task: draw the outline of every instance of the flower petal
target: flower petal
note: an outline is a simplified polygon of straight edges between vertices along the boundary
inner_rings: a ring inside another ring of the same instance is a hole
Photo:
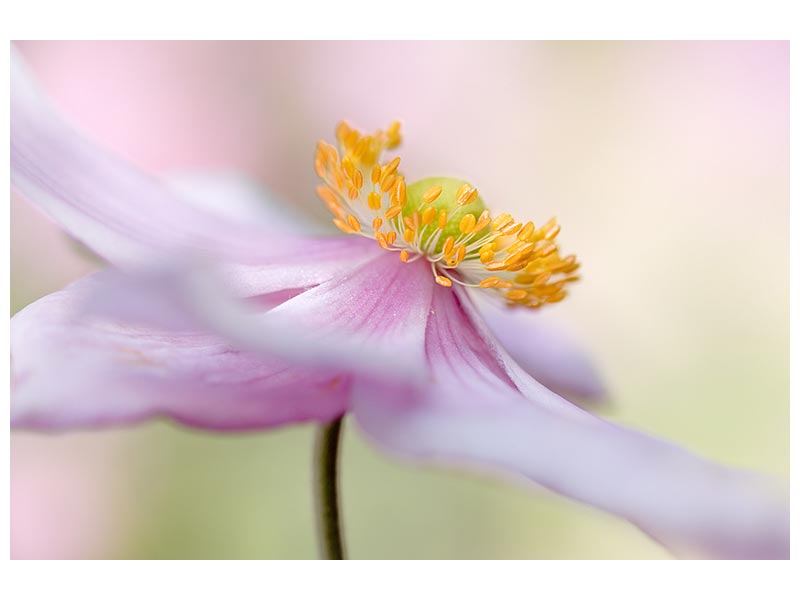
[[[507,309],[483,301],[479,306],[482,315],[490,329],[512,358],[534,378],[549,388],[570,398],[599,402],[606,400],[606,390],[587,352],[567,330],[552,322],[550,315],[536,314],[531,311]]]
[[[270,352],[280,351],[282,356],[299,361],[332,364],[393,379],[417,378],[425,374],[425,325],[434,284],[426,265],[419,261],[407,264],[398,260],[394,253],[379,252],[377,256],[353,269],[346,275],[333,278],[298,295],[268,313],[247,315],[220,293],[221,286],[216,286],[206,277],[196,279],[196,285],[183,294],[190,303],[190,310],[217,332],[249,349]],[[290,332],[290,336],[277,338],[284,346],[276,349],[272,337],[279,331]]]
[[[744,558],[788,556],[787,510],[761,478],[708,462],[668,443],[606,422],[577,408],[543,388],[522,381],[520,373],[495,351],[497,346],[483,341],[485,335],[454,293],[436,289],[426,343],[434,376],[424,392],[360,378],[354,384],[354,410],[361,427],[387,450],[410,457],[479,465],[520,474],[554,491],[625,518],[678,554]]]
[[[200,254],[249,263],[274,262],[306,250],[305,240],[289,235],[282,236],[259,220],[247,223],[234,219],[224,219],[216,212],[199,208],[159,181],[141,172],[86,140],[57,116],[37,88],[25,65],[12,47],[11,120],[11,163],[12,183],[25,197],[39,206],[71,234],[98,255],[118,266],[136,266],[154,262],[177,253]]]
[[[185,200],[190,202],[199,208],[217,215],[223,219],[246,224],[257,224],[277,233],[290,233],[309,236],[331,234],[333,225],[316,219],[300,211],[291,203],[277,197],[254,180],[242,173],[227,171],[188,171],[174,172],[165,177],[165,183]]]
[[[199,331],[177,331],[142,327],[102,318],[87,318],[82,309],[88,295],[109,287],[96,276],[90,276],[21,310],[11,321],[11,338],[13,385],[11,416],[13,427],[56,429],[122,424],[164,415],[190,425],[222,430],[262,428],[306,420],[329,420],[347,409],[349,380],[330,368],[306,368],[291,362],[238,351],[217,336]],[[280,303],[285,297],[278,296],[274,302]]]

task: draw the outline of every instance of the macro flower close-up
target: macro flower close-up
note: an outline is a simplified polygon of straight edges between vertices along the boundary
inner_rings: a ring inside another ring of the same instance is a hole
[[[326,558],[459,556],[457,534],[472,519],[468,546],[486,536],[504,501],[477,502],[509,487],[518,505],[542,502],[597,516],[607,528],[628,527],[631,538],[659,558],[789,558],[788,508],[782,479],[756,465],[710,454],[679,432],[674,441],[666,433],[614,415],[622,380],[645,382],[636,392],[657,397],[659,388],[692,390],[676,366],[704,348],[699,336],[670,354],[662,349],[682,319],[672,295],[685,271],[685,297],[706,293],[693,277],[712,263],[715,249],[678,230],[663,238],[663,262],[648,265],[635,239],[662,238],[658,227],[638,233],[634,222],[582,221],[584,198],[556,218],[557,205],[535,202],[536,180],[541,150],[501,114],[497,126],[479,124],[492,114],[475,115],[477,133],[452,144],[459,163],[425,148],[473,124],[426,112],[409,99],[369,112],[335,99],[343,91],[316,61],[325,62],[326,49],[313,46],[174,46],[160,50],[192,74],[194,49],[223,61],[226,52],[269,62],[272,50],[298,52],[296,69],[332,87],[330,104],[348,112],[337,116],[322,108],[314,119],[330,121],[314,143],[302,148],[289,135],[268,148],[283,188],[275,192],[205,156],[190,168],[143,168],[141,158],[159,150],[159,117],[128,123],[110,110],[109,123],[135,140],[126,149],[96,140],[68,117],[70,106],[104,107],[103,92],[74,78],[107,68],[117,77],[140,77],[160,61],[156,45],[109,46],[132,71],[123,76],[92,44],[57,47],[22,44],[12,50],[11,109],[11,176],[14,199],[50,226],[84,270],[61,289],[41,293],[20,307],[11,320],[11,426],[28,442],[46,432],[68,447],[69,436],[122,436],[100,442],[123,473],[152,447],[151,467],[125,480],[128,503],[156,503],[141,478],[161,479],[160,490],[194,489],[187,477],[216,478],[219,471],[244,469],[285,505],[301,503],[286,532],[269,542],[271,557],[308,557],[283,539],[312,538],[311,525],[292,530],[294,521],[316,523],[319,551]],[[364,439],[358,455],[384,454],[406,473],[444,471],[448,481],[476,477],[486,488],[471,499],[469,487],[415,504],[413,482],[392,507],[349,505],[392,485],[373,464],[360,470],[342,451],[342,436]],[[195,495],[164,511],[136,509],[138,531],[163,519],[175,540],[177,558],[204,546],[202,527],[225,529],[255,501],[220,482],[211,523]],[[276,482],[290,470],[306,490],[271,485],[269,472],[255,473],[250,451],[222,458],[239,439],[279,435],[287,428],[315,429],[314,451],[279,452],[271,458]],[[448,507],[473,502],[476,509],[458,523],[459,507],[439,552],[428,552],[390,522],[406,509],[420,522],[447,522]],[[519,44],[488,49],[514,58],[528,77],[549,60],[592,60],[577,46]],[[270,97],[277,128],[284,110],[287,130],[315,107],[291,107],[290,86],[308,103],[311,96],[280,61],[263,67],[287,87]],[[746,447],[749,434],[723,412],[713,416],[694,406],[677,418],[692,431],[720,432]],[[588,346],[558,311],[585,293],[586,322],[625,321]],[[525,530],[509,526],[501,541],[487,542],[486,554],[526,556]],[[562,521],[559,538],[574,555],[602,554],[603,541],[581,546],[581,532]],[[574,156],[568,170],[576,179],[602,169],[604,157]],[[185,464],[160,470],[180,443],[208,445]],[[140,85],[132,95],[155,113],[161,102],[181,102]],[[190,123],[199,144],[223,124],[199,114]],[[659,282],[658,303],[637,305],[636,290],[650,277]],[[249,111],[252,97],[222,98],[209,93],[199,113],[218,101]],[[255,126],[231,136],[231,149],[261,143]],[[141,540],[105,553],[159,557]],[[430,46],[430,55],[456,68],[460,59],[448,46]],[[534,531],[553,518],[519,510],[516,516]],[[499,185],[493,173],[506,166],[521,178]],[[742,401],[750,412],[771,389],[764,387]],[[258,538],[237,549],[235,554],[260,557]],[[428,85],[425,94],[442,96],[436,114],[447,110],[448,93]],[[84,65],[59,79],[59,60]],[[668,50],[684,62],[692,47],[677,45]],[[698,397],[718,397],[724,390],[707,384]],[[523,120],[527,109],[510,100],[507,109]],[[286,158],[295,153],[307,162],[304,173]],[[148,149],[136,160],[129,157],[138,140]],[[364,484],[348,486],[350,470],[360,472]],[[605,272],[616,285],[592,288]],[[198,152],[188,140],[169,151]],[[403,47],[418,70],[426,60]],[[647,356],[637,363],[613,362],[622,356]],[[303,201],[292,197],[297,180],[303,182]],[[172,515],[191,505],[198,518]],[[619,49],[596,48],[607,61]],[[546,540],[533,554],[549,558]],[[621,133],[610,136],[621,148],[627,143]],[[563,123],[565,137],[581,124]],[[188,529],[169,529],[185,518]],[[327,51],[347,52],[332,42]]]

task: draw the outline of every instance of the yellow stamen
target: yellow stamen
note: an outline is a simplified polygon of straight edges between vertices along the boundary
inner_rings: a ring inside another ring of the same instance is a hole
[[[398,168],[401,161],[400,157],[396,157],[386,165],[385,169],[386,173],[394,173]]]
[[[440,186],[436,185],[431,187],[427,190],[423,196],[423,202],[428,203],[434,202],[441,194],[444,189]]]
[[[445,257],[449,257],[452,254],[455,240],[451,235],[445,241],[442,250],[442,252]]]
[[[382,204],[381,195],[375,192],[370,192],[367,199],[368,201],[368,205],[371,210],[379,210]]]
[[[532,221],[517,221],[507,212],[493,217],[474,186],[461,180],[443,177],[432,177],[408,184],[400,171],[401,159],[397,156],[382,165],[382,153],[400,143],[400,122],[394,122],[385,130],[366,135],[343,122],[336,127],[337,148],[325,142],[317,143],[313,168],[322,181],[316,193],[332,214],[334,225],[346,234],[363,236],[369,224],[378,245],[385,250],[398,251],[400,260],[407,263],[422,258],[429,260],[436,284],[451,288],[453,283],[485,289],[503,298],[507,303],[534,309],[548,304],[562,301],[568,294],[566,287],[579,279],[575,272],[580,266],[574,255],[561,256],[557,240],[561,227],[554,217],[537,229]],[[441,274],[444,269],[457,272],[452,278]]]
[[[451,287],[452,285],[452,281],[448,278],[442,275],[437,275],[435,278],[436,283],[444,287]]]
[[[336,217],[333,221],[336,226],[342,231],[347,234],[351,234],[355,232],[346,222]]]
[[[464,216],[460,221],[459,228],[462,234],[467,234],[471,233],[474,228],[476,224],[476,219],[474,215],[470,213]]]
[[[350,227],[353,231],[358,232],[361,230],[361,225],[359,221],[356,217],[351,214],[347,215],[347,222]]]
[[[406,189],[406,184],[404,179],[401,175],[398,180],[394,188],[393,187],[392,201],[397,203],[402,206],[406,205],[407,200]]]
[[[386,175],[382,175],[381,180],[381,184],[380,188],[383,193],[385,193],[389,191],[395,183],[397,178],[396,175],[390,173],[390,174]]]
[[[402,207],[398,205],[394,205],[385,212],[384,216],[388,219],[392,219],[399,215],[402,211]]]

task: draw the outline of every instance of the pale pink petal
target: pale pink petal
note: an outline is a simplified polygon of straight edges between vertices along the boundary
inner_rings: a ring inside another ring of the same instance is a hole
[[[429,271],[421,261],[408,264],[399,261],[394,252],[367,253],[371,260],[353,263],[344,271],[334,264],[324,277],[303,281],[286,276],[287,271],[274,278],[258,270],[239,273],[242,280],[232,287],[228,269],[220,273],[212,268],[188,265],[162,271],[108,271],[96,277],[99,286],[86,299],[85,310],[95,315],[168,329],[192,328],[211,331],[225,338],[238,348],[311,366],[328,365],[395,379],[420,378],[425,372],[424,330],[434,283]],[[274,310],[265,310],[264,300],[271,303],[277,293],[293,297]],[[230,294],[235,286],[240,295]]]
[[[188,282],[183,294],[189,311],[213,330],[247,349],[272,353],[294,360],[309,363],[333,364],[393,379],[416,378],[424,375],[426,362],[424,344],[426,316],[430,307],[432,289],[435,285],[427,267],[422,261],[407,264],[398,260],[396,253],[380,252],[369,261],[356,266],[347,274],[335,277],[296,296],[268,313],[242,312],[240,303],[232,302],[209,277],[200,277]]]
[[[30,305],[13,317],[11,324],[12,378],[11,426],[41,429],[60,429],[122,424],[161,415],[192,425],[219,430],[260,428],[307,420],[327,420],[346,411],[349,379],[328,367],[304,368],[293,363],[237,350],[216,335],[195,331],[176,332],[136,326],[101,318],[88,319],[81,308],[88,295],[95,293],[99,278],[91,276]]]
[[[13,426],[51,429],[124,423],[164,414],[185,423],[215,429],[257,428],[310,419],[326,420],[347,409],[350,372],[378,375],[387,379],[412,381],[425,373],[425,325],[434,283],[422,264],[403,264],[393,254],[381,252],[379,256],[348,274],[307,289],[287,289],[260,295],[247,312],[213,295],[213,291],[197,287],[175,293],[173,306],[165,289],[191,275],[186,269],[154,284],[127,272],[104,272],[85,278],[63,291],[41,299],[14,316],[11,323],[13,388],[12,421]],[[157,292],[148,291],[148,285],[159,285]],[[204,285],[211,280],[205,275],[198,280]],[[197,325],[211,325],[213,334]],[[161,318],[161,328],[150,325]]]
[[[289,233],[306,236],[325,235],[338,232],[330,221],[324,222],[300,210],[296,205],[284,198],[279,198],[250,177],[240,172],[216,170],[212,171],[182,171],[169,173],[165,178],[165,183],[185,200],[206,211],[217,215],[223,219],[250,225],[257,224],[278,234]]]
[[[517,310],[482,302],[479,306],[483,317],[492,332],[514,360],[538,381],[553,390],[569,398],[599,402],[606,400],[606,390],[587,352],[566,328],[558,325],[546,311],[537,313],[523,309]]]
[[[39,91],[22,61],[12,47],[11,116],[11,172],[13,185],[28,199],[44,210],[68,232],[98,255],[119,266],[147,264],[178,253],[199,254],[248,263],[276,262],[308,250],[305,240],[289,235],[281,236],[258,220],[246,223],[239,219],[222,218],[218,212],[200,208],[161,182],[147,175],[88,141],[59,118]]]
[[[679,554],[738,558],[783,557],[788,555],[788,523],[785,505],[765,482],[757,476],[713,464],[668,443],[628,430],[587,414],[543,388],[521,382],[519,371],[508,370],[508,360],[497,354],[496,345],[482,343],[482,334],[452,292],[436,289],[426,344],[433,374],[426,392],[362,379],[354,383],[354,410],[362,428],[387,450],[409,457],[487,467],[521,475],[558,493],[625,518]]]

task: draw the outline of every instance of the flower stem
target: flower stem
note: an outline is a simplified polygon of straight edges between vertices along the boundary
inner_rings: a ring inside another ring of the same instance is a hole
[[[316,508],[316,516],[321,557],[325,559],[343,560],[345,556],[338,495],[338,460],[343,416],[323,425],[317,431],[314,461]]]

